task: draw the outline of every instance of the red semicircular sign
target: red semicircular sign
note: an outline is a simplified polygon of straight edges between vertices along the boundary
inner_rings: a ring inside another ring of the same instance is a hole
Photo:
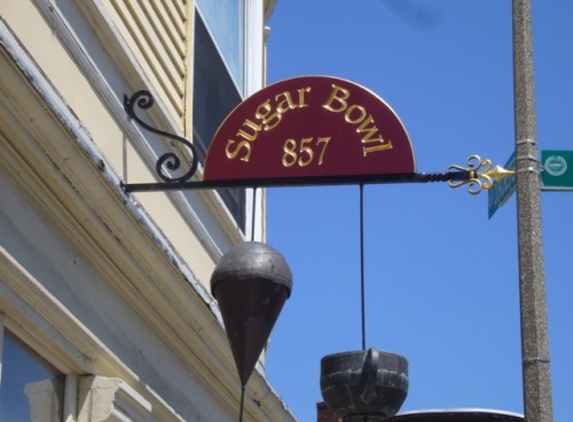
[[[290,79],[273,84],[256,93],[241,103],[229,114],[216,133],[209,150],[205,164],[204,180],[270,179],[296,177],[361,176],[395,174],[411,174],[416,172],[415,158],[409,137],[402,123],[394,111],[378,96],[361,86],[338,78],[319,76],[307,76]]]

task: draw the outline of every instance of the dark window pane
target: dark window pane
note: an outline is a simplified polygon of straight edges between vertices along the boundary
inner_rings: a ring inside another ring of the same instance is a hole
[[[243,78],[243,26],[244,20],[243,11],[244,7],[243,0],[196,0],[196,4],[204,21],[216,43],[234,79],[236,84],[242,92]]]
[[[196,13],[195,38],[194,74],[193,101],[193,140],[198,152],[200,159],[203,163],[212,139],[217,129],[226,117],[242,99],[200,16]],[[245,231],[245,189],[226,189],[218,191],[240,228]]]

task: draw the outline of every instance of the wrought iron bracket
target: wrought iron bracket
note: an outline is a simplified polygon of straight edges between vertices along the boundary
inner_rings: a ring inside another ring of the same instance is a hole
[[[182,176],[174,177],[165,172],[164,168],[173,171],[181,170],[182,160],[178,155],[173,152],[168,152],[161,155],[158,159],[156,165],[156,174],[163,180],[168,183],[181,183],[189,180],[196,172],[198,165],[197,153],[194,145],[184,138],[179,136],[156,128],[148,124],[137,115],[136,111],[136,107],[146,110],[151,108],[155,102],[152,94],[146,90],[139,90],[130,97],[124,96],[124,108],[128,116],[144,129],[161,136],[169,138],[178,142],[185,146],[189,151],[191,157],[190,168]]]

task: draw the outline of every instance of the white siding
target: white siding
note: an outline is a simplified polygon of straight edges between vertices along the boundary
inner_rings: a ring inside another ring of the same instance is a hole
[[[109,12],[117,26],[123,34],[128,44],[157,91],[159,96],[167,106],[183,129],[186,97],[187,59],[189,39],[189,5],[187,0],[108,0]]]

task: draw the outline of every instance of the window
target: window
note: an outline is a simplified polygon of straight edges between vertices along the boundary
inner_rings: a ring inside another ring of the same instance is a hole
[[[54,377],[55,371],[48,367],[25,346],[20,343],[17,339],[4,332],[3,342],[1,332],[2,327],[0,325],[0,345],[2,353],[0,355],[0,366],[2,370],[0,376],[0,421],[13,421],[24,422],[31,421],[29,400],[25,393],[25,388],[27,384],[45,380]]]
[[[194,84],[193,89],[193,141],[199,155],[199,159],[203,162],[216,130],[230,112],[241,102],[242,98],[235,82],[218,50],[216,45],[201,15],[197,12],[195,22]],[[226,205],[241,229],[245,231],[245,189],[226,189],[218,191]],[[221,12],[220,15],[224,16],[227,14]],[[229,4],[230,0],[224,1]],[[237,4],[236,0],[232,3]]]
[[[243,93],[244,44],[244,7],[243,0],[195,0],[201,16],[203,24],[209,31],[232,77],[240,92]]]

